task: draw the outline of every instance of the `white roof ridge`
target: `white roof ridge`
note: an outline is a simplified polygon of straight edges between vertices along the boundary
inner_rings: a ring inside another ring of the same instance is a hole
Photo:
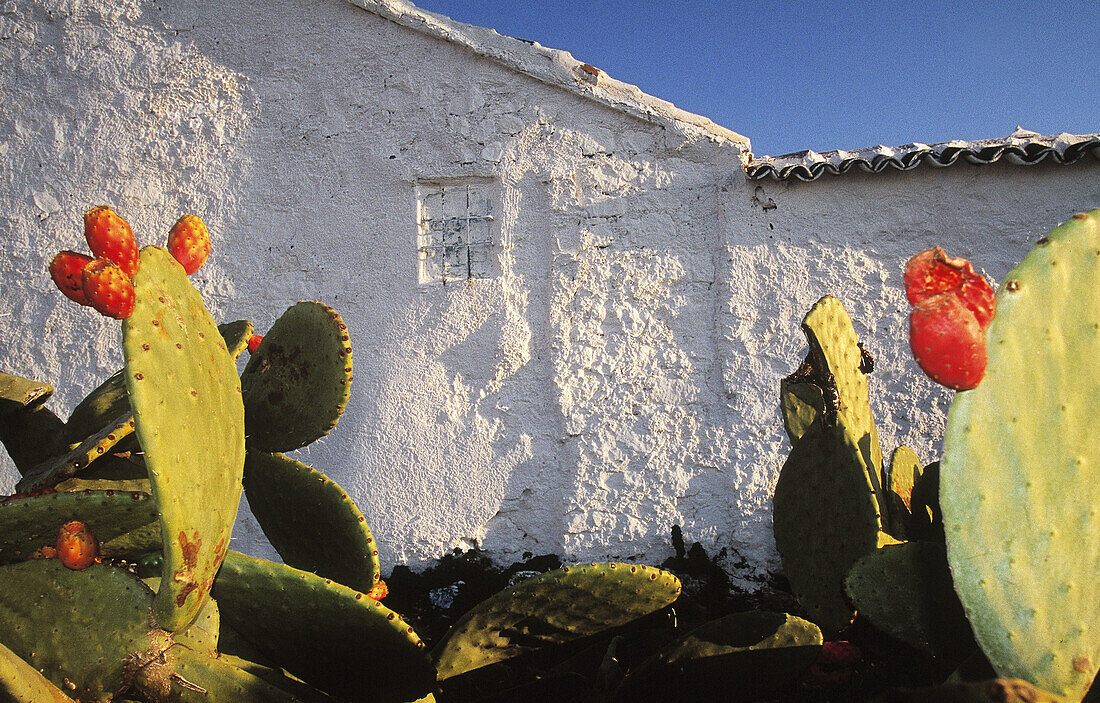
[[[569,52],[545,47],[540,44],[500,34],[493,29],[460,22],[439,14],[423,10],[404,0],[347,0],[351,4],[401,25],[431,36],[462,46],[476,54],[490,59],[514,71],[567,90],[645,121],[666,125],[685,133],[701,133],[717,141],[735,144],[746,153],[751,149],[748,138],[719,125],[708,118],[678,108],[672,103],[647,94],[636,86],[612,78],[602,71],[574,58]]]

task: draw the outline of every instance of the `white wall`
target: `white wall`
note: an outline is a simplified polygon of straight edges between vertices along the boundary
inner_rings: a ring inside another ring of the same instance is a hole
[[[903,352],[904,299],[898,287],[901,262],[922,247],[938,242],[1000,277],[1033,239],[1071,213],[1100,203],[1096,161],[1065,167],[958,167],[790,184],[745,182],[736,145],[639,119],[515,73],[462,48],[404,28],[339,0],[223,4],[25,0],[0,20],[0,333],[7,342],[4,370],[49,381],[60,389],[52,406],[63,414],[121,362],[117,325],[68,302],[54,290],[44,269],[58,248],[83,248],[79,215],[90,205],[108,201],[129,219],[142,243],[157,243],[182,211],[201,214],[214,234],[214,256],[194,278],[218,320],[252,318],[260,332],[297,299],[320,299],[342,312],[353,337],[355,376],[349,410],[331,436],[298,454],[349,490],[373,526],[384,563],[422,564],[456,546],[481,545],[502,561],[550,551],[569,559],[637,558],[656,563],[670,554],[668,531],[673,523],[712,550],[731,549],[728,566],[750,583],[777,565],[770,534],[770,491],[787,447],[776,414],[778,382],[805,353],[797,322],[818,296],[830,291],[844,299],[881,364],[871,386],[886,450],[905,439],[930,459],[948,399],[920,377]],[[418,177],[492,177],[501,195],[500,277],[457,287],[417,284],[413,186]],[[254,523],[240,522],[233,547],[268,555]],[[0,490],[10,489],[15,471],[4,462]]]

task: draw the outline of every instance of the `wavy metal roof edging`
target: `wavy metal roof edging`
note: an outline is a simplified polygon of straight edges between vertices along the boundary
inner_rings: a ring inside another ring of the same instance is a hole
[[[636,86],[610,78],[603,71],[577,60],[568,52],[544,47],[537,43],[499,34],[492,29],[459,22],[442,15],[423,10],[404,0],[346,0],[351,4],[401,25],[442,40],[462,46],[476,54],[490,59],[510,69],[548,84],[556,86],[646,121],[663,125],[684,134],[706,136],[718,142],[736,145],[745,156],[751,150],[748,138],[721,126],[705,117],[682,110],[671,103],[645,93]]]
[[[915,143],[892,148],[880,146],[848,151],[839,150],[822,153],[807,151],[776,157],[765,156],[751,159],[744,169],[749,179],[763,179],[812,181],[826,174],[841,175],[854,169],[874,173],[890,170],[907,171],[924,164],[939,168],[950,166],[961,161],[983,165],[1004,160],[1017,165],[1031,165],[1046,161],[1061,164],[1074,163],[1090,153],[1100,160],[1100,134],[1074,135],[1063,133],[1047,137],[1018,127],[1008,138],[967,141],[954,140],[930,145]]]

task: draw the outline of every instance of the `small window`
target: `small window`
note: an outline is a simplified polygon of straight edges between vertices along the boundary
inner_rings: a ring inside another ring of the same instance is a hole
[[[491,277],[493,268],[492,248],[494,237],[493,192],[492,183],[453,184],[421,183],[416,186],[419,271],[420,284],[439,282],[445,284]]]

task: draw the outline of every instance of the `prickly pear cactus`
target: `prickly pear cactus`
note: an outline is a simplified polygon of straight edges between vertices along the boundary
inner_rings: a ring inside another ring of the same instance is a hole
[[[136,434],[143,450],[164,537],[164,563],[161,586],[153,607],[158,624],[171,632],[185,628],[197,617],[227,549],[240,497],[244,458],[244,414],[235,362],[209,313],[181,267],[163,248],[150,246],[142,249],[140,270],[134,278],[136,297],[134,313],[122,322],[126,385],[134,415]]]
[[[246,458],[244,484],[250,508],[271,543],[288,565],[326,577],[362,592],[369,592],[381,577],[377,548],[363,515],[344,490],[321,472],[286,456],[250,450]]]
[[[784,571],[810,619],[826,630],[835,631],[847,626],[855,615],[843,591],[843,578],[854,562],[879,546],[882,527],[876,485],[880,482],[882,457],[869,404],[862,347],[858,343],[850,318],[838,299],[826,295],[809,311],[802,324],[810,349],[808,359],[795,375],[801,383],[813,383],[821,388],[824,406],[793,444],[792,451],[781,470],[773,498],[773,523],[776,545],[783,561]]]
[[[149,610],[153,595],[138,579],[124,570],[96,564],[83,571],[69,570],[56,559],[21,562],[0,567],[0,641],[45,676],[53,684],[81,700],[108,700],[128,683],[132,675],[131,663],[157,656],[170,645],[167,634],[150,625]]]
[[[158,509],[148,494],[110,491],[85,491],[81,492],[60,493],[24,498],[0,504],[0,563],[27,559],[38,547],[51,546],[56,542],[58,527],[71,520],[81,520],[102,544],[147,525],[156,525]]]
[[[285,452],[300,448],[327,434],[337,423],[349,398],[352,375],[352,355],[348,331],[338,313],[329,306],[316,302],[299,302],[285,311],[265,335],[250,359],[241,377],[246,410],[249,447],[270,452]]]
[[[131,413],[128,408],[118,416],[107,422],[105,426],[90,436],[64,455],[45,461],[26,472],[16,486],[19,491],[27,491],[40,486],[53,486],[65,479],[73,476],[107,453],[122,440],[134,432],[134,424]]]
[[[997,295],[997,314],[987,331],[988,363],[985,378],[976,389],[957,394],[950,408],[941,469],[940,497],[949,559],[955,584],[982,649],[1001,676],[1022,678],[1056,694],[1079,700],[1100,668],[1100,444],[1096,440],[1094,416],[1100,405],[1100,209],[1073,217],[1044,238],[1006,278]]]
[[[400,615],[362,593],[316,575],[230,551],[226,558],[214,589],[222,619],[265,656],[294,675],[326,693],[358,701],[366,691],[379,700],[412,700],[427,694],[434,685],[435,674],[422,642]]]
[[[909,447],[902,445],[895,449],[891,457],[890,468],[884,475],[882,484],[884,488],[884,501],[886,505],[886,511],[883,515],[883,524],[886,531],[900,540],[910,539],[910,526],[912,521],[913,503],[912,498],[914,487],[920,480],[923,472],[923,467],[916,453]]]
[[[435,647],[433,653],[440,680],[519,655],[541,646],[563,643],[621,625],[671,604],[680,595],[681,583],[673,574],[653,567],[627,564],[609,563],[567,567],[530,578],[502,591],[477,605],[455,624]]]
[[[72,699],[67,696],[41,674],[6,647],[0,644],[0,699],[12,703],[73,703]]]

